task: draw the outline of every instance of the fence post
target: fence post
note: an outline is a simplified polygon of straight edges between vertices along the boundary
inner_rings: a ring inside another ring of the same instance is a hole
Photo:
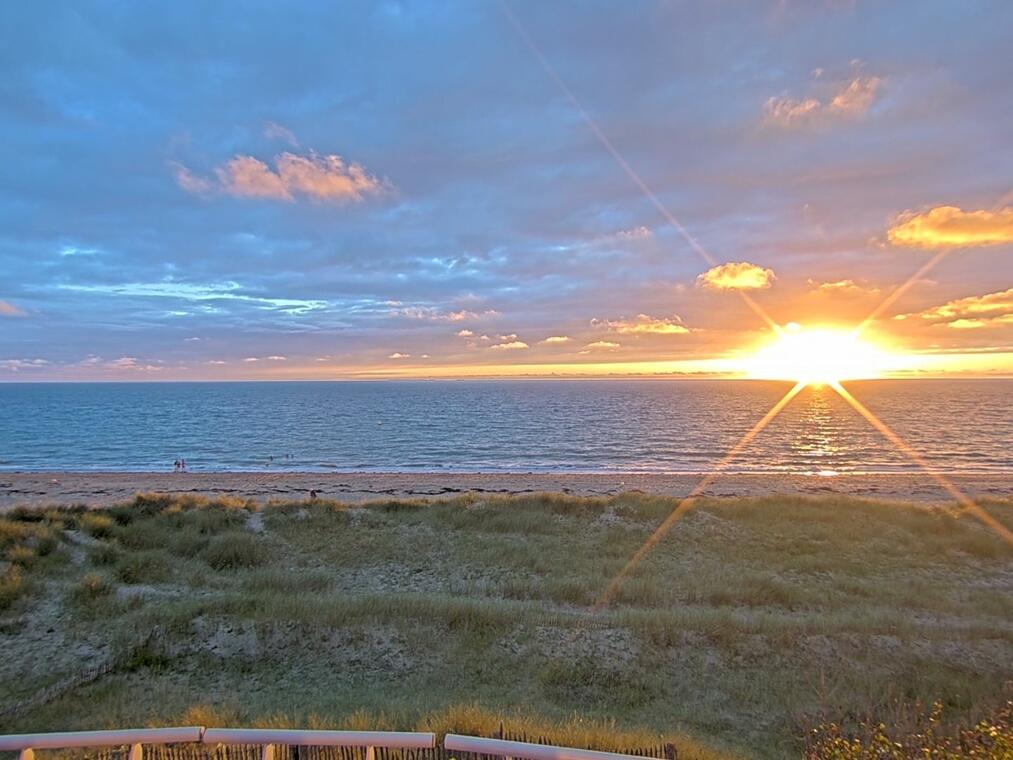
[[[128,760],[143,760],[143,749],[141,743],[135,743],[130,746],[130,749],[128,755]]]
[[[274,760],[274,745],[270,744],[266,744],[262,746],[261,751],[260,760]]]
[[[376,760],[375,749],[373,746],[367,746],[365,749],[365,760]]]
[[[20,752],[19,756],[19,760],[35,760],[34,750],[30,748],[23,748]]]

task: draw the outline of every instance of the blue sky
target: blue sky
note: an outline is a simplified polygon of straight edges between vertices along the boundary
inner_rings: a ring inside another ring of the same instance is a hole
[[[1013,328],[1013,56],[1013,6],[1004,2],[510,3],[520,34],[500,3],[131,4],[105,3],[5,4],[2,15],[0,118],[0,379],[312,378],[529,371],[666,362],[690,372],[762,340],[766,328],[734,292],[746,290],[775,321],[854,325],[939,251],[946,255],[876,319],[875,328],[900,350],[973,359],[975,373],[1009,373]],[[595,135],[553,76],[568,89],[626,162],[713,259],[709,263],[671,226]],[[548,73],[522,37],[526,33],[547,62]],[[741,270],[707,271],[722,263],[742,264]]]

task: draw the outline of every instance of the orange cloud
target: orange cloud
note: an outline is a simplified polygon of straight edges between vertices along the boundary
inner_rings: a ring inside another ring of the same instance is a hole
[[[918,318],[956,329],[977,329],[1009,325],[1013,324],[1013,287],[1008,290],[954,300],[940,306],[916,313],[900,315],[896,319],[905,320],[911,318]]]
[[[519,340],[512,340],[512,341],[491,345],[489,350],[517,350],[530,348],[528,344]]]
[[[677,317],[667,319],[663,318],[655,318],[646,314],[640,314],[631,320],[623,319],[615,321],[601,320],[592,320],[592,326],[604,325],[612,331],[624,334],[685,334],[689,332],[688,328],[681,324],[681,320]]]
[[[894,245],[912,247],[937,248],[989,246],[1013,242],[1013,205],[993,211],[986,210],[966,211],[954,206],[939,206],[924,212],[907,211],[897,217],[887,233],[889,242]]]
[[[752,290],[769,288],[775,279],[774,271],[748,262],[730,262],[712,268],[700,275],[697,279],[697,286],[711,289],[728,290]]]
[[[215,189],[214,183],[206,179],[193,174],[188,168],[181,164],[174,162],[170,162],[170,167],[172,170],[177,184],[184,190],[193,194],[206,194],[211,192]]]
[[[568,336],[550,336],[538,342],[541,344],[552,345],[557,344],[561,344],[569,342],[572,339]]]
[[[214,170],[222,187],[230,194],[242,197],[255,197],[291,200],[292,196],[284,180],[265,163],[251,156],[237,156]]]
[[[831,281],[819,283],[812,280],[808,281],[809,285],[813,286],[814,290],[821,293],[846,295],[873,294],[880,292],[878,288],[860,285],[851,279],[842,279],[844,280]]]
[[[828,98],[822,101],[816,98],[794,98],[787,96],[769,98],[764,107],[764,115],[766,123],[786,128],[808,125],[816,122],[837,119],[860,119],[871,107],[883,86],[884,78],[874,76],[856,76],[845,84]]]
[[[250,155],[237,155],[213,171],[217,182],[197,175],[181,164],[171,164],[177,184],[185,191],[196,194],[207,194],[217,189],[238,197],[293,201],[298,195],[316,200],[342,203],[359,201],[370,195],[379,194],[384,188],[384,183],[370,174],[359,164],[346,162],[340,156],[315,154],[302,155],[286,152],[275,157],[275,168]]]
[[[11,303],[7,301],[0,300],[0,317],[22,317],[26,316],[26,312]]]
[[[605,340],[601,340],[590,343],[585,346],[585,350],[580,353],[586,353],[590,350],[614,350],[621,347],[621,343]]]

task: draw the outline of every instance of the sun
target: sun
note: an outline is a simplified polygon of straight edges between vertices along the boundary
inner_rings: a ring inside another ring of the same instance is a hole
[[[880,377],[887,364],[888,354],[877,346],[861,338],[856,332],[832,328],[805,328],[795,323],[788,323],[773,341],[761,347],[744,361],[746,374],[751,378],[791,380],[808,385],[835,384],[843,380]]]

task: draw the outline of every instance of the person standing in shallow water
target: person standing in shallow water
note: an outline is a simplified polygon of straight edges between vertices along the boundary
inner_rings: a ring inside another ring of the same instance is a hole
[[[180,460],[176,459],[173,464],[174,470],[172,471],[176,472],[180,472]]]

